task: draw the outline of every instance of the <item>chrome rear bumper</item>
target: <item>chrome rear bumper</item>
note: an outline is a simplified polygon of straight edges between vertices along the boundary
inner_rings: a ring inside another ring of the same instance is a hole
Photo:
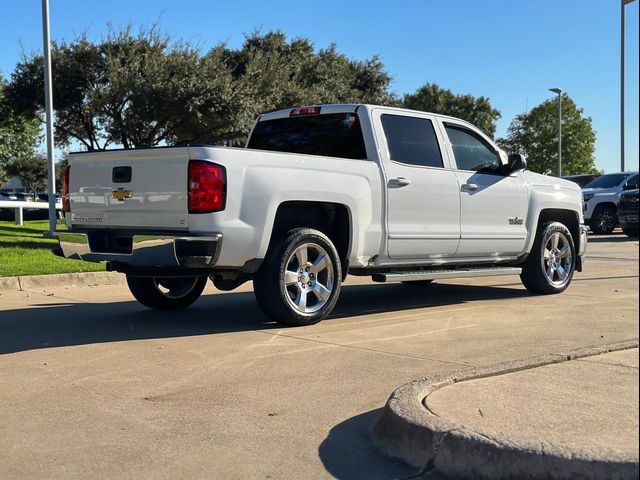
[[[215,265],[219,253],[222,240],[222,234],[216,234],[204,236],[160,235],[132,235],[129,249],[126,253],[92,250],[88,233],[59,232],[57,236],[59,241],[61,254],[65,258],[96,262],[104,261],[121,263],[138,267],[206,267]]]

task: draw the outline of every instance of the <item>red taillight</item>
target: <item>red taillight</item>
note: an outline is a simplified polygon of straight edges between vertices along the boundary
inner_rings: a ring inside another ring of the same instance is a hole
[[[291,110],[289,115],[292,116],[315,115],[316,115],[320,114],[321,110],[321,106],[311,106],[309,107],[303,107],[295,108]]]
[[[188,207],[189,213],[209,213],[223,210],[225,206],[226,196],[226,184],[225,171],[224,167],[205,161],[195,160],[190,160],[188,170]]]
[[[69,182],[70,166],[64,167],[62,178],[62,192],[61,192],[63,208],[63,212],[70,212],[69,188]]]

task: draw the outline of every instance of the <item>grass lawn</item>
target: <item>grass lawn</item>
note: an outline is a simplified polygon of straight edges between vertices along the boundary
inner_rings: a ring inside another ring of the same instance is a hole
[[[0,277],[13,276],[92,271],[105,271],[105,263],[92,263],[75,260],[70,260],[55,256],[50,250],[57,247],[57,240],[43,238],[43,232],[48,230],[48,221],[44,220],[25,221],[23,226],[16,225],[11,221],[0,221]],[[58,229],[62,230],[66,229],[65,225],[58,223]]]

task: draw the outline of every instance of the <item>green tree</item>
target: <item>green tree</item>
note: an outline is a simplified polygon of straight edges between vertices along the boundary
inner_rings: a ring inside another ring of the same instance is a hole
[[[47,160],[46,156],[38,154],[27,158],[22,158],[11,162],[6,165],[6,171],[9,176],[17,176],[21,181],[24,187],[35,196],[36,193],[47,191]]]
[[[483,96],[477,97],[466,94],[456,94],[435,84],[429,83],[417,89],[415,93],[404,95],[403,106],[406,108],[451,116],[465,120],[475,125],[491,137],[495,134],[496,122],[501,116],[500,112],[493,108],[488,98]]]
[[[335,45],[316,51],[309,39],[299,38],[288,42],[283,32],[270,32],[264,35],[257,33],[248,36],[240,49],[230,49],[223,45],[215,47],[203,57],[199,70],[209,79],[223,82],[217,92],[224,94],[210,99],[216,108],[205,102],[184,118],[175,140],[183,143],[228,140],[236,144],[243,144],[256,117],[264,112],[296,105],[348,102],[362,102],[390,104],[397,100],[388,91],[390,78],[379,58],[375,56],[364,61],[352,60],[339,53]]]
[[[500,145],[506,150],[513,153],[522,153],[527,156],[528,168],[539,173],[557,174],[558,146],[558,104],[556,99],[548,99],[527,113],[518,115],[509,126],[506,138],[499,140]],[[583,109],[579,108],[571,98],[565,94],[562,101],[562,173],[566,175],[590,173],[595,173],[594,156],[596,134],[592,126],[591,118],[584,115]]]
[[[308,39],[287,40],[282,32],[249,35],[240,49],[230,49],[223,43],[204,53],[187,42],[175,43],[154,28],[134,32],[128,27],[121,30],[112,30],[100,42],[92,42],[84,35],[69,43],[59,42],[52,45],[53,87],[56,138],[62,146],[78,141],[88,150],[104,149],[114,144],[129,148],[169,144],[243,142],[257,116],[262,112],[294,105],[336,102],[392,103],[397,100],[388,93],[390,78],[377,56],[363,61],[353,60],[337,52],[335,45],[317,51]],[[33,55],[22,59],[14,71],[7,95],[15,110],[26,115],[35,116],[43,110],[43,57]]]
[[[6,99],[5,93],[6,85],[4,80],[0,75],[0,185],[4,184],[8,179],[10,175],[7,171],[7,165],[13,162],[24,160],[33,156],[38,141],[39,133],[39,119],[35,117],[30,118],[16,114],[11,108]]]
[[[58,143],[66,147],[73,141],[81,143],[87,150],[104,149],[113,144],[119,144],[126,148],[155,146],[161,143],[171,136],[176,125],[180,124],[191,102],[198,102],[206,93],[205,84],[197,81],[197,51],[185,44],[170,45],[169,40],[154,29],[144,30],[135,35],[129,27],[119,31],[111,30],[104,40],[95,43],[83,36],[70,43],[61,42],[52,44],[53,101],[55,110],[55,132]],[[17,65],[8,89],[8,95],[16,110],[32,115],[44,109],[42,57],[35,55],[24,59]]]

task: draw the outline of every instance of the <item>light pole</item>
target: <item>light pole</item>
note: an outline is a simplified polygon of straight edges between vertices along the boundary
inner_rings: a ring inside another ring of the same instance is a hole
[[[625,172],[625,6],[636,0],[621,0],[621,45],[620,52],[621,50],[620,65],[620,147],[621,171]]]
[[[42,0],[43,47],[44,69],[45,103],[46,138],[47,148],[48,182],[49,220],[49,231],[45,232],[45,236],[52,238],[56,231],[55,174],[54,147],[53,122],[52,80],[51,69],[51,56],[50,41],[49,18],[49,0]]]
[[[562,177],[562,99],[563,89],[557,88],[550,88],[549,90],[557,94],[558,96],[558,177]]]

